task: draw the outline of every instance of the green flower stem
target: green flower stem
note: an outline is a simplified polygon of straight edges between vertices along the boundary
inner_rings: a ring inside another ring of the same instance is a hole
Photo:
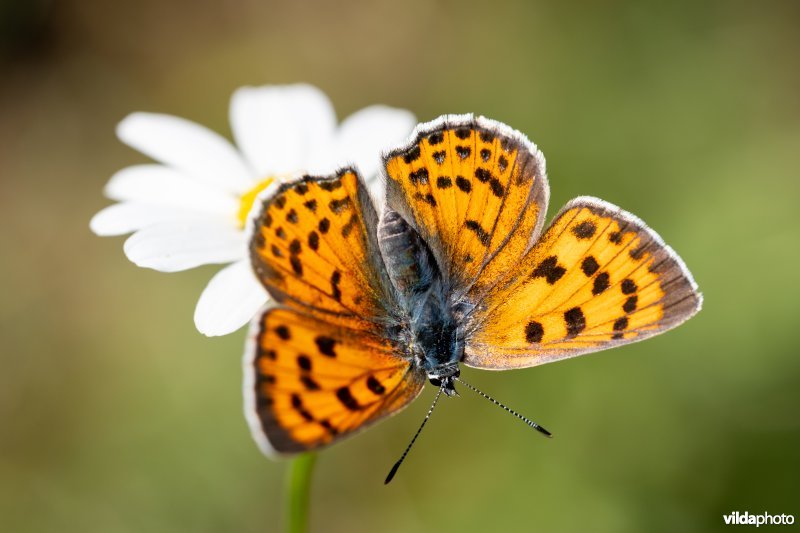
[[[290,462],[286,486],[286,533],[306,533],[308,529],[311,479],[316,459],[316,453],[306,453],[296,457]]]

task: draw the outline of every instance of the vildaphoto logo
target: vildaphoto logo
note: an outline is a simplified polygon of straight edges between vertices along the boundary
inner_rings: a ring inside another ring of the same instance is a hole
[[[787,514],[771,515],[765,511],[763,514],[751,514],[748,512],[741,513],[737,511],[722,516],[726,525],[754,525],[757,527],[764,525],[791,525],[795,523],[795,519],[793,515]]]

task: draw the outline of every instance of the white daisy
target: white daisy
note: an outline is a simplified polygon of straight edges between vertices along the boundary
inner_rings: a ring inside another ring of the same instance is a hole
[[[382,196],[382,185],[377,177],[381,150],[405,139],[415,124],[415,117],[408,111],[375,105],[357,111],[337,126],[334,110],[328,98],[314,86],[299,84],[286,86],[246,87],[238,89],[231,98],[230,121],[237,148],[217,133],[195,123],[173,116],[148,113],[132,113],[118,125],[117,136],[125,143],[160,163],[137,165],[119,170],[106,185],[105,194],[117,202],[94,215],[89,226],[97,235],[106,236],[133,233],[123,245],[126,256],[137,265],[167,272],[181,271],[205,264],[231,263],[215,275],[201,294],[193,317],[198,330],[210,336],[227,334],[241,328],[268,299],[268,295],[251,271],[243,229],[258,194],[270,184],[306,173],[328,173],[346,164],[355,164],[370,184],[374,196]]]

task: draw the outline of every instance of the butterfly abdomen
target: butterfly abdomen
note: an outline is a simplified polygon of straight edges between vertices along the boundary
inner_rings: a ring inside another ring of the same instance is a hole
[[[438,270],[427,246],[416,232],[403,219],[399,213],[387,207],[378,226],[378,244],[390,279],[401,299],[401,304],[407,310],[414,305],[409,302],[428,292],[435,278],[439,277]]]

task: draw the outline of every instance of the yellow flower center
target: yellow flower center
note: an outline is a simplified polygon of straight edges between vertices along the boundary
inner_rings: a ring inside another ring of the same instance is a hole
[[[258,195],[274,181],[274,178],[269,177],[258,183],[255,187],[254,187],[241,196],[240,205],[237,215],[240,228],[244,228],[247,220],[248,215]]]

